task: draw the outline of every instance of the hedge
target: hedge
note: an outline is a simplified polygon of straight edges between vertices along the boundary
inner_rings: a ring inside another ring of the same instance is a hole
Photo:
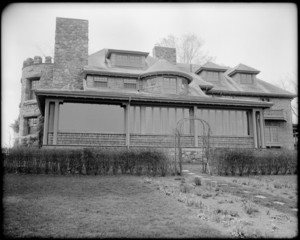
[[[8,173],[23,173],[46,174],[85,174],[89,175],[124,174],[163,176],[172,173],[171,161],[170,160],[165,152],[153,149],[131,149],[127,150],[109,149],[94,149],[90,148],[80,149],[41,149],[29,147],[17,147],[9,150],[9,154],[2,153],[4,171]]]
[[[241,175],[239,176],[254,174],[269,174],[297,174],[297,151],[295,150],[282,149],[278,150],[272,149],[225,149],[215,149],[210,149],[210,168],[213,174],[222,175]]]

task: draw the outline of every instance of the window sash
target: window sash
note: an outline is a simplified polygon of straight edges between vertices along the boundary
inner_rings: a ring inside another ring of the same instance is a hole
[[[214,82],[219,81],[219,73],[218,72],[208,71],[207,72],[207,77],[208,81],[213,81]]]
[[[165,92],[170,93],[176,93],[177,91],[177,82],[176,80],[178,79],[174,78],[163,78],[163,87]]]
[[[251,84],[253,82],[252,79],[252,75],[250,74],[241,74],[241,78],[239,79],[241,79],[241,83],[244,84]]]

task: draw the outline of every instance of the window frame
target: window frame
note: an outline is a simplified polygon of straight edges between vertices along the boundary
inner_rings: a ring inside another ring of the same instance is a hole
[[[164,75],[163,80],[163,91],[166,93],[176,94],[178,92],[177,85],[177,79],[178,81],[177,77],[165,77]],[[175,81],[170,81],[173,80]],[[172,83],[173,82],[175,83]]]
[[[108,77],[104,76],[94,76],[93,79],[93,86],[96,88],[108,88]]]
[[[36,90],[39,88],[40,82],[40,78],[32,78],[27,80],[29,80],[28,86],[29,84],[29,91],[28,100],[36,100],[35,91]],[[35,82],[34,84],[32,83]],[[34,89],[33,87],[34,85]]]
[[[137,88],[137,80],[135,79],[128,79],[124,78],[123,81],[124,90],[125,89],[129,89],[136,90]]]
[[[35,117],[27,117],[25,118],[26,122],[26,135],[36,134],[38,130],[37,127],[38,129],[38,117],[34,116]]]

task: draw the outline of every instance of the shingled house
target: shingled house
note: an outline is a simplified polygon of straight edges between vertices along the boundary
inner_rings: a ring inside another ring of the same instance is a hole
[[[22,97],[20,107],[20,140],[35,134],[38,115],[44,116],[44,124],[43,147],[81,147],[85,146],[128,147],[163,147],[170,148],[174,146],[174,130],[179,119],[197,117],[203,119],[209,123],[211,129],[210,146],[215,147],[261,148],[272,147],[293,148],[293,137],[291,100],[296,96],[258,78],[259,70],[242,64],[232,68],[209,62],[201,66],[176,63],[176,49],[154,46],[152,57],[146,52],[111,49],[103,49],[88,56],[88,21],[75,19],[56,18],[56,29],[54,64],[49,56],[43,63],[40,57],[29,58],[24,61],[22,77]],[[199,146],[202,140],[203,131],[192,119],[183,124],[183,147],[191,148]]]

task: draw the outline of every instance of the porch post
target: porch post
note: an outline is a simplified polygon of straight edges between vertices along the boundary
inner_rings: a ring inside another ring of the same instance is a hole
[[[190,124],[190,134],[192,135],[193,134],[194,136],[194,119],[193,121],[194,115],[194,108],[190,108],[189,110]]]
[[[43,145],[47,145],[48,141],[48,136],[49,120],[49,101],[47,98],[45,102],[45,107],[44,122],[43,138]]]
[[[194,119],[194,141],[195,147],[198,147],[198,124],[197,124],[198,122]],[[195,119],[197,111],[197,106],[194,106],[193,109],[194,114],[193,112],[193,115]]]
[[[263,112],[265,111],[261,110],[259,111],[260,113],[260,128],[261,132],[260,130],[261,138],[261,147],[264,148],[265,148],[265,140],[264,127],[265,129],[264,122],[264,117]]]
[[[57,136],[58,132],[59,116],[59,102],[57,99],[55,102],[54,118],[53,137],[53,145],[57,145]]]
[[[130,103],[128,103],[127,105],[126,103],[125,112],[125,125],[126,141],[126,145],[128,149],[130,146],[130,124],[129,126],[130,120],[130,116],[129,112],[130,108]]]
[[[256,110],[254,109],[252,109],[252,116],[253,130],[254,146],[256,148],[258,147],[257,138],[257,133],[256,118]]]
[[[140,109],[140,120],[141,130],[141,134],[145,134],[146,130],[145,120],[146,122],[145,115],[145,106],[141,106]]]

